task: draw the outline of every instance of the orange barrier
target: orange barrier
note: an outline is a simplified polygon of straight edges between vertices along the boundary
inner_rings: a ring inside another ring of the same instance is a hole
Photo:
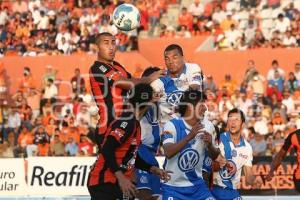
[[[159,66],[164,66],[164,56],[163,54],[166,47],[171,44],[179,44],[183,49],[185,58],[188,60],[192,59],[195,52],[198,47],[204,42],[207,37],[208,36],[197,36],[199,37],[194,37],[189,39],[183,38],[162,38],[144,39],[140,39],[139,42],[139,50],[142,55],[149,61],[154,65]]]
[[[243,51],[229,51],[195,52],[195,50],[203,40],[203,36],[192,39],[150,39],[140,40],[140,52],[134,52],[118,53],[115,59],[119,62],[130,72],[135,76],[139,76],[145,67],[152,65],[164,66],[163,57],[163,51],[167,45],[175,42],[183,46],[187,62],[194,62],[199,64],[202,68],[205,74],[212,74],[217,83],[223,80],[225,74],[231,74],[234,79],[240,82],[245,72],[248,59],[254,60],[259,71],[265,76],[269,69],[273,59],[277,59],[282,67],[287,73],[294,70],[294,64],[300,61],[300,49],[263,49]],[[31,69],[38,87],[41,85],[42,77],[45,72],[47,64],[58,70],[57,78],[68,83],[74,74],[74,69],[79,67],[84,75],[88,72],[89,67],[97,57],[94,55],[84,55],[83,54],[66,56],[62,55],[58,56],[28,57],[5,57],[1,59],[7,72],[9,92],[13,93],[17,91],[22,74],[24,66],[29,66]],[[68,94],[71,92],[70,87],[66,84],[60,84],[60,94]],[[86,78],[88,84],[88,76]]]

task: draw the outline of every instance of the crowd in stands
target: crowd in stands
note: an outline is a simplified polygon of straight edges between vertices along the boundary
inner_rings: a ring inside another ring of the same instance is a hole
[[[181,0],[81,0],[59,0],[55,1],[49,0],[18,0],[14,1],[0,1],[0,57],[6,55],[20,55],[25,56],[48,55],[79,53],[95,53],[96,48],[93,44],[95,34],[106,31],[116,34],[120,51],[138,50],[138,37],[141,31],[146,31],[148,36],[166,38],[170,37],[187,38],[199,35],[213,36],[216,50],[231,50],[236,49],[241,50],[265,47],[271,48],[296,47],[300,46],[300,0],[202,0],[196,0],[186,7],[182,5]],[[121,32],[112,24],[111,17],[113,11],[116,6],[124,2],[134,3],[140,11],[141,17],[140,27],[136,30],[127,33]],[[163,16],[168,16],[168,6],[173,4],[178,5],[179,12],[175,24],[168,24],[162,21]]]
[[[45,156],[93,156],[97,151],[94,141],[94,135],[98,117],[97,109],[90,92],[89,85],[79,69],[75,69],[73,77],[69,77],[69,84],[72,88],[72,95],[66,97],[59,95],[59,82],[56,77],[57,71],[48,65],[42,80],[37,80],[29,67],[24,67],[23,76],[17,93],[11,96],[6,94],[5,85],[0,85],[0,122],[1,126],[0,137],[0,157]],[[272,155],[280,149],[287,135],[293,131],[300,128],[300,63],[295,63],[293,72],[286,72],[277,60],[270,61],[270,68],[266,77],[258,72],[254,60],[248,60],[247,69],[243,78],[240,83],[233,79],[230,74],[226,74],[223,81],[218,84],[213,80],[213,75],[207,74],[204,85],[207,96],[208,118],[224,132],[225,124],[228,111],[234,107],[240,108],[247,115],[247,121],[243,129],[243,135],[251,143],[255,156]],[[36,86],[39,81],[42,81],[42,87]],[[4,82],[0,75],[0,83]]]

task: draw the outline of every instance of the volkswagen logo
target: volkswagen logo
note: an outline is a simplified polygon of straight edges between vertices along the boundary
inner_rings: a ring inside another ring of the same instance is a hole
[[[236,164],[231,160],[228,160],[227,164],[221,169],[220,169],[219,173],[222,179],[225,180],[229,180],[236,174],[237,170]]]
[[[182,152],[178,159],[178,165],[181,171],[185,172],[193,170],[198,163],[199,161],[199,154],[196,150],[192,149],[186,149],[186,150]]]

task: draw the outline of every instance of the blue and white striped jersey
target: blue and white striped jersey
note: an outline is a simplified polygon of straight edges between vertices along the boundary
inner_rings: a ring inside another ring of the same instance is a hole
[[[205,153],[206,145],[202,140],[199,135],[192,140],[176,155],[169,159],[165,158],[164,169],[167,170],[174,171],[171,175],[171,180],[164,184],[174,187],[193,187],[203,183],[202,173],[203,163],[205,157]],[[163,145],[170,143],[177,143],[189,134],[192,127],[185,122],[183,118],[175,118],[166,123],[163,130],[162,139]],[[204,130],[211,134],[214,142],[216,135],[214,125],[210,121],[205,118],[203,121],[204,126]]]
[[[183,93],[185,91],[192,85],[198,85],[201,90],[202,81],[201,70],[199,65],[191,63],[185,63],[183,71],[177,78],[172,78],[168,75],[160,78],[151,83],[151,85],[155,91],[161,93],[162,97],[160,101],[161,118],[161,122],[165,123],[167,121],[175,117],[179,117],[176,114],[175,109],[178,104]]]
[[[253,155],[252,154],[252,148],[250,144],[242,137],[241,137],[239,145],[234,145],[234,144],[231,140],[230,134],[229,132],[225,132],[220,135],[220,142],[219,146],[221,153],[222,157],[223,155],[227,161],[229,161],[231,167],[230,171],[225,167],[221,168],[218,172],[214,172],[213,177],[213,184],[223,187],[232,189],[236,189],[240,182],[241,174],[241,173],[243,166],[252,166]]]

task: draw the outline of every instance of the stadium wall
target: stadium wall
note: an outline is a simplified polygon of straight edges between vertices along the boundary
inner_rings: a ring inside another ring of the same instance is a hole
[[[183,46],[185,53],[187,62],[194,62],[200,64],[205,74],[212,74],[217,84],[224,79],[224,74],[231,74],[233,79],[240,83],[246,69],[247,60],[251,59],[255,61],[258,70],[265,76],[270,67],[273,59],[277,59],[281,67],[287,72],[294,70],[294,64],[300,61],[300,49],[263,49],[243,51],[194,52],[201,42],[201,38],[179,40],[176,42]],[[3,64],[6,71],[6,80],[10,94],[17,91],[22,75],[24,66],[30,66],[38,88],[41,84],[42,77],[46,70],[46,66],[50,65],[58,71],[57,77],[59,86],[59,94],[64,95],[71,94],[70,80],[74,73],[74,69],[79,67],[84,75],[88,84],[88,71],[89,67],[97,57],[93,55],[82,54],[78,55],[69,55],[30,57],[4,57],[0,60]],[[175,42],[178,40],[145,39],[140,41],[140,52],[133,52],[117,53],[116,60],[125,66],[127,70],[135,76],[139,76],[145,67],[152,65],[157,65],[164,68],[163,51],[168,44]]]

